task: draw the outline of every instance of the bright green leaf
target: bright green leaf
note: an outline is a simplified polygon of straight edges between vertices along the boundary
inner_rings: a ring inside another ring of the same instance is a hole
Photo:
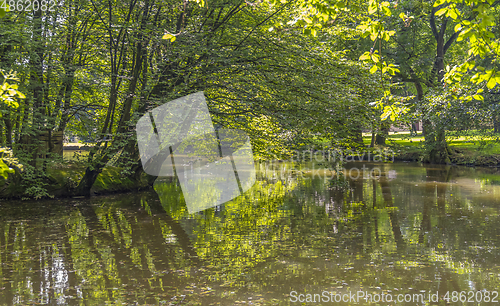
[[[370,15],[375,13],[376,11],[377,13],[377,6],[375,1],[373,0],[371,0],[369,1],[368,12]]]
[[[0,176],[1,176],[6,180],[8,177],[8,173],[14,173],[15,171],[7,166],[1,159],[0,161]]]
[[[455,20],[455,18],[456,20],[458,16],[456,11],[455,9],[451,9],[450,11],[449,9],[449,14],[448,14],[451,18]]]
[[[359,60],[362,61],[368,60],[372,57],[370,57],[370,53],[369,52],[365,52],[364,54],[360,56]]]
[[[175,36],[173,35],[169,33],[170,34],[166,34],[161,38],[164,39],[170,39]]]
[[[487,88],[490,89],[494,88],[497,83],[497,82],[496,78],[492,77],[488,80],[487,84]]]
[[[441,16],[445,14],[448,10],[447,8],[443,8],[439,10],[434,14],[437,16]]]
[[[446,0],[436,0],[438,1],[434,2],[433,6],[436,7],[446,2],[444,1]]]

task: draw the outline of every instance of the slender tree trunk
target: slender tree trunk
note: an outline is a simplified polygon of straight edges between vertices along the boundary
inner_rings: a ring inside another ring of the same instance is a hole
[[[5,127],[5,136],[6,146],[10,148],[12,148],[12,143],[13,145],[12,138],[12,123],[9,117],[9,115],[5,115],[4,119]]]
[[[42,10],[34,11],[33,22],[34,51],[30,56],[30,88],[32,93],[33,103],[33,126],[30,135],[33,140],[34,145],[31,149],[31,157],[30,164],[37,169],[37,162],[39,151],[39,139],[42,132],[45,129],[43,123],[45,112],[44,106],[43,83],[43,40],[42,33],[43,29],[42,20]]]
[[[363,140],[362,132],[362,128],[361,125],[358,125],[354,128],[353,133],[354,131],[353,139],[354,137],[354,142],[361,145],[364,145]]]
[[[412,133],[418,134],[417,123],[413,122],[411,125]]]
[[[493,119],[494,133],[500,133],[500,122],[499,117],[500,115],[498,113],[493,115]]]
[[[6,143],[5,130],[4,126],[0,126],[0,146],[6,146]]]
[[[22,118],[23,118],[21,114],[19,113],[17,113],[15,117],[16,128],[15,129],[16,132],[14,136],[16,144],[17,143],[19,143],[21,138],[21,134],[22,122]]]
[[[64,101],[63,104],[61,118],[57,130],[64,132],[65,129],[70,119],[70,115],[71,101],[73,91],[73,87],[75,79],[75,75],[76,69],[70,66],[72,64],[68,63],[64,69],[65,69],[66,73],[64,77],[62,89],[56,106],[58,110],[62,101]]]
[[[143,32],[149,19],[149,1],[146,0],[142,14],[141,26],[139,30],[138,39],[136,46],[136,56],[130,73],[132,77],[129,86],[127,95],[116,130],[117,135],[114,138],[111,147],[107,147],[107,144],[110,140],[108,136],[113,133],[113,120],[118,99],[118,94],[121,83],[118,79],[119,72],[122,71],[125,54],[125,47],[128,37],[122,32],[115,38],[116,42],[110,41],[109,50],[111,58],[111,85],[110,100],[105,120],[101,132],[101,138],[91,151],[88,158],[89,164],[76,190],[76,195],[90,196],[91,189],[95,181],[102,170],[115,154],[127,145],[118,145],[126,138],[123,133],[130,118],[133,99],[134,99],[138,80],[142,69],[143,53]],[[105,142],[104,148],[100,145]],[[110,40],[115,39],[110,36]],[[111,27],[111,18],[109,26]]]

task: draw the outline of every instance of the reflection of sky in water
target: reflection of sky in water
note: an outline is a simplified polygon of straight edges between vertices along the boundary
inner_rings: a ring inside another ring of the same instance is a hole
[[[65,298],[64,293],[68,286],[68,276],[66,268],[65,270],[64,262],[62,257],[54,257],[53,260],[53,280],[54,284],[53,286],[58,297],[57,304],[65,304]]]
[[[66,305],[65,291],[69,288],[68,279],[68,273],[65,267],[64,258],[61,256],[50,254],[43,252],[40,256],[40,262],[46,262],[45,266],[41,271],[43,276],[40,284],[35,284],[40,286],[41,304],[50,303],[55,296],[55,302],[59,305]],[[23,301],[20,296],[17,296],[18,301],[17,303],[23,304]],[[30,281],[29,283],[30,293],[33,294],[33,289]],[[49,260],[48,257],[52,257]]]

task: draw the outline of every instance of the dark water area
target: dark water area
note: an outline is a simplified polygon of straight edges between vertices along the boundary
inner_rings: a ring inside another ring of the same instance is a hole
[[[393,302],[356,299],[357,305],[404,305],[488,304],[500,301],[495,291],[500,291],[500,173],[497,169],[456,167],[407,163],[352,163],[347,168],[366,166],[364,172],[348,181],[348,187],[343,189],[319,175],[300,175],[287,164],[260,165],[256,184],[245,194],[220,206],[193,214],[188,213],[180,188],[172,183],[158,182],[154,191],[81,199],[67,199],[33,202],[0,202],[0,305],[9,305],[289,305],[320,305],[334,305],[330,299],[341,297],[337,304],[346,305],[356,304],[349,294],[372,294],[372,298],[391,295]],[[418,298],[420,293],[424,301],[403,301],[405,297]],[[438,300],[429,302],[429,295],[437,293]],[[463,290],[465,302],[459,295]],[[403,300],[396,301],[400,293]]]

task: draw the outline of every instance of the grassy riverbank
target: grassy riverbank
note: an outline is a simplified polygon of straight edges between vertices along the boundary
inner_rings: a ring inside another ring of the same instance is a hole
[[[486,136],[474,133],[469,136],[448,136],[447,141],[449,149],[450,159],[452,163],[457,165],[478,166],[500,166],[500,141],[497,136]],[[395,152],[395,160],[406,161],[423,161],[425,157],[424,138],[421,133],[412,136],[407,132],[390,134],[386,142],[389,147]],[[369,145],[372,137],[366,136],[363,139],[365,144]]]

